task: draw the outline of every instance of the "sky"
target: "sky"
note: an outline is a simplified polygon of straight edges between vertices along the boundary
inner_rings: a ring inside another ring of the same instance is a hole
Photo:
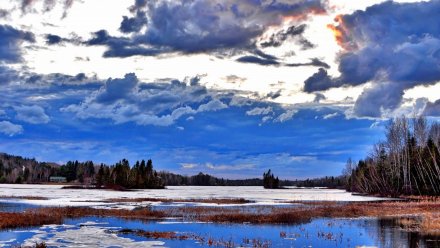
[[[436,121],[440,113],[440,1],[324,0],[165,0],[103,1],[81,0],[2,0],[0,6],[0,151],[62,164],[70,160],[112,164],[125,157],[132,162],[152,158],[155,169],[190,175],[200,172],[228,178],[260,177],[269,168],[282,179],[299,179],[340,175],[348,158],[359,160],[368,155],[373,144],[383,139],[384,128],[389,119],[400,116],[426,115]]]

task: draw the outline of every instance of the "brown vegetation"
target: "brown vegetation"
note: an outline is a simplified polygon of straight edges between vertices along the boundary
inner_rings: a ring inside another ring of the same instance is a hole
[[[99,209],[83,207],[64,207],[62,208],[54,207],[52,208],[42,208],[19,213],[4,213],[0,212],[0,229],[4,229],[21,227],[38,226],[48,224],[59,224],[66,218],[76,218],[89,216],[110,217],[117,217],[131,219],[142,219],[142,220],[163,218],[165,216],[163,212],[157,211],[153,211],[147,208],[133,210],[113,209]]]
[[[265,223],[280,224],[288,224],[305,223],[315,218],[362,217],[399,218],[401,226],[408,229],[421,231],[425,233],[440,233],[440,201],[422,200],[415,201],[401,201],[354,203],[340,203],[330,202],[324,203],[316,202],[287,208],[267,207],[239,207],[235,208],[213,207],[182,207],[159,211],[155,211],[148,208],[142,208],[133,210],[111,209],[98,209],[82,207],[44,208],[18,213],[0,213],[0,229],[62,223],[64,218],[73,218],[89,216],[115,217],[146,220],[163,218],[167,217],[212,222],[244,223],[261,224]]]
[[[196,199],[179,199],[159,198],[110,198],[112,199],[104,200],[104,202],[158,202],[162,202],[166,203],[173,202],[181,202],[202,203],[225,204],[240,204],[253,203],[254,201],[247,200],[243,198],[218,198]]]

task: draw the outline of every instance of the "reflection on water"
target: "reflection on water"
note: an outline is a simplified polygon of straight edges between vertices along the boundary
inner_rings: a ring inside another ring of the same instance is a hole
[[[26,210],[39,208],[38,207],[40,206],[37,205],[22,203],[8,201],[8,199],[2,199],[0,202],[0,212],[22,212]]]
[[[208,242],[202,242],[201,239],[175,240],[160,239],[156,240],[137,236],[133,234],[121,234],[117,231],[124,229],[165,232],[175,232],[179,235],[191,235],[199,237],[206,241],[208,240],[232,242],[236,246],[252,246],[252,240],[267,244],[273,247],[341,247],[373,246],[378,247],[440,247],[440,242],[438,237],[423,236],[417,233],[406,232],[401,229],[394,220],[380,220],[371,218],[349,219],[315,219],[309,223],[297,225],[260,225],[238,224],[222,224],[176,221],[172,220],[145,222],[134,220],[126,220],[110,217],[105,218],[87,217],[88,218],[68,219],[61,225],[51,225],[35,228],[6,231],[0,231],[0,245],[10,246],[19,244],[32,245],[38,242],[45,241],[49,246],[64,247],[104,247],[121,245],[125,247],[158,247],[162,246],[171,247],[181,247],[208,246]]]
[[[424,247],[435,248],[440,247],[440,236],[424,235],[419,234],[421,233],[415,232],[403,231],[396,219],[379,219],[374,221],[377,223],[375,224],[376,228],[370,230],[372,231],[371,236],[377,237],[378,242],[378,246],[383,247]]]

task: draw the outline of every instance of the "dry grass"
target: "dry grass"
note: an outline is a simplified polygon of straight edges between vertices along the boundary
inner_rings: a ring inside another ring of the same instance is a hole
[[[38,226],[48,224],[60,224],[63,219],[58,215],[47,214],[36,212],[14,213],[4,213],[0,212],[0,229],[5,229],[21,227]]]
[[[139,219],[143,220],[154,219],[159,219],[165,217],[164,213],[159,211],[153,211],[147,208],[135,210],[109,209],[98,209],[83,207],[66,207],[60,208],[55,207],[51,208],[42,208],[19,213],[4,213],[0,212],[0,229],[5,229],[22,227],[37,226],[48,224],[60,224],[66,218],[76,218],[89,216],[110,217],[117,217],[131,219]]]
[[[421,230],[425,233],[439,235],[440,233],[440,217],[439,213],[433,214],[435,213],[428,213],[423,215],[422,221],[420,225]]]
[[[193,198],[195,199],[180,199],[158,198],[112,198],[110,199],[104,200],[104,202],[110,202],[112,203],[117,202],[121,203],[122,202],[162,202],[166,203],[177,202],[181,202],[202,203],[225,204],[240,204],[253,203],[254,201],[247,200],[243,198],[215,198],[199,199]]]
[[[304,223],[308,222],[314,218],[347,218],[366,217],[389,218],[396,218],[400,219],[399,224],[406,229],[418,231],[425,233],[440,233],[440,201],[424,200],[418,200],[416,201],[400,201],[355,203],[317,202],[303,204],[303,205],[290,208],[273,208],[267,212],[248,212],[237,209],[213,208],[201,207],[181,208],[173,212],[175,217],[179,216],[203,221],[212,222],[246,223],[261,224],[265,223],[280,224],[289,224]]]
[[[333,202],[306,204],[288,208],[267,207],[260,210],[254,207],[252,212],[248,207],[229,208],[219,207],[182,207],[159,211],[155,211],[148,208],[144,208],[133,210],[111,209],[98,209],[82,207],[44,208],[18,213],[0,213],[0,229],[61,223],[65,218],[73,218],[90,216],[115,217],[144,220],[171,217],[183,219],[211,222],[246,223],[261,224],[265,223],[278,224],[284,224],[307,223],[314,218],[363,217],[394,218],[399,218],[401,226],[407,229],[416,230],[426,233],[440,233],[440,200],[433,200],[426,200],[377,202],[359,203],[347,203],[343,204]]]

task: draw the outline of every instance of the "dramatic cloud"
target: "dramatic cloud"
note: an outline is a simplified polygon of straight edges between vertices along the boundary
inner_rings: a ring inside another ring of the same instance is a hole
[[[254,56],[244,56],[237,59],[238,62],[247,63],[257,64],[262,65],[279,65],[279,62],[273,59],[267,59]]]
[[[49,34],[47,35],[46,36],[46,43],[49,45],[58,44],[62,42],[63,40],[60,36]]]
[[[78,118],[86,119],[91,118],[98,118],[111,119],[117,123],[134,122],[140,125],[146,125],[167,126],[171,125],[180,118],[186,115],[191,115],[203,112],[208,112],[217,111],[229,107],[220,100],[215,98],[217,95],[209,93],[205,87],[198,84],[199,77],[189,78],[183,82],[176,80],[170,82],[144,83],[140,82],[134,73],[128,73],[124,78],[118,79],[108,79],[101,88],[94,92],[80,104],[73,104],[63,108],[62,111],[75,113]]]
[[[259,50],[256,50],[252,53],[256,55],[253,55],[243,56],[237,59],[236,61],[244,63],[249,63],[261,65],[265,66],[269,65],[280,66],[278,65],[291,67],[312,66],[321,67],[329,69],[330,67],[327,63],[323,62],[316,58],[311,59],[310,62],[300,63],[287,63],[279,62],[279,58],[276,57],[265,53]]]
[[[35,42],[34,34],[27,32],[21,31],[12,27],[8,25],[0,25],[0,61],[10,62],[15,63],[21,61],[21,53],[20,44],[24,41],[31,42]]]
[[[95,97],[97,103],[113,103],[121,99],[125,99],[131,94],[132,94],[135,88],[139,82],[135,74],[134,73],[130,73],[125,75],[124,79],[108,79],[105,84],[97,93]]]
[[[123,16],[123,21],[121,22],[120,29],[121,32],[126,33],[139,32],[148,22],[148,20],[144,11],[137,11],[135,17],[130,18],[126,16]]]
[[[271,35],[270,38],[265,40],[260,43],[260,46],[264,48],[271,47],[280,47],[286,40],[290,39],[294,39],[295,42],[300,45],[303,50],[305,50],[313,48],[314,46],[312,43],[302,36],[307,27],[304,23],[300,25],[296,26],[291,26],[285,30],[281,30]]]
[[[13,136],[19,134],[20,134],[24,131],[23,130],[22,126],[14,124],[8,121],[0,121],[0,133],[5,134],[3,135]]]
[[[365,90],[356,102],[355,114],[359,116],[380,117],[387,110],[393,110],[400,106],[404,90],[412,88],[417,85],[424,85],[433,84],[440,81],[440,27],[436,25],[429,25],[440,18],[440,1],[435,1],[411,3],[399,3],[388,1],[368,8],[364,11],[357,11],[350,15],[337,16],[338,26],[328,26],[333,29],[338,42],[344,50],[339,59],[339,70],[341,75],[336,78],[329,76],[325,70],[321,69],[305,81],[304,91],[308,92],[321,91],[336,87],[360,85],[369,82],[373,83],[371,87]]]
[[[290,2],[241,1],[219,0],[202,0],[200,1],[165,1],[137,2],[130,9],[134,15],[133,17],[124,16],[120,26],[120,32],[133,34],[130,38],[120,37],[110,37],[104,29],[96,33],[96,37],[87,43],[91,45],[105,45],[109,48],[104,56],[111,57],[124,57],[136,55],[153,56],[159,53],[179,52],[184,53],[191,53],[233,51],[239,49],[246,50],[253,49],[258,38],[271,26],[281,24],[285,18],[304,18],[311,14],[320,14],[325,12],[325,8],[320,0],[297,0]],[[302,33],[304,26],[290,28],[274,37],[272,43],[281,42],[291,36]]]
[[[432,103],[433,102],[427,102],[424,112],[425,115],[428,116],[440,116],[440,99],[436,101]]]
[[[282,45],[282,43],[290,37],[292,37],[303,34],[307,25],[303,24],[302,25],[296,26],[292,26],[285,30],[278,31],[277,33],[271,35],[268,41],[265,41],[261,43],[261,47],[278,47]]]
[[[16,119],[33,124],[41,124],[48,123],[50,120],[49,116],[47,115],[42,107],[38,106],[34,105],[36,106],[15,106],[14,109],[16,111],[17,115],[16,114]]]
[[[169,52],[169,49],[164,49],[151,47],[147,47],[137,42],[124,37],[116,37],[110,36],[106,30],[101,30],[94,33],[94,37],[86,42],[84,44],[91,45],[105,45],[110,48],[104,52],[104,57],[128,57],[137,55],[148,56],[154,56],[165,52]]]

